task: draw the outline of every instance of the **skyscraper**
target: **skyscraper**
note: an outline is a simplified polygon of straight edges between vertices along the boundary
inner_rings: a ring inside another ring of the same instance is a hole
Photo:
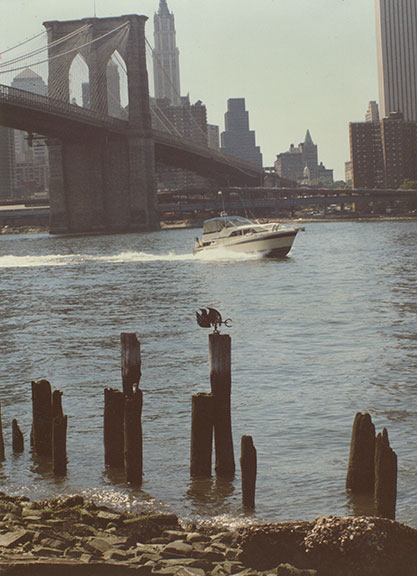
[[[386,117],[392,112],[402,112],[406,121],[417,121],[417,0],[375,0],[376,12],[377,47],[379,88],[379,98],[382,118]]]
[[[154,15],[154,51],[153,55],[155,99],[168,99],[171,104],[176,106],[180,105],[180,85],[179,62],[179,51],[176,45],[175,18],[173,14],[169,12],[166,0],[160,0],[159,8],[158,12]]]
[[[221,151],[241,159],[258,164],[262,166],[262,155],[260,151],[260,147],[256,146],[255,137],[255,132],[249,129],[249,115],[245,108],[245,98],[232,98],[227,101],[228,109],[225,115],[225,130],[221,135]]]

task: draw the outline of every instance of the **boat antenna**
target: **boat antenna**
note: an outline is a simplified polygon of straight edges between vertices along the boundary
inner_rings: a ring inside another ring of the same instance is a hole
[[[96,18],[96,0],[94,0],[94,18]]]
[[[218,191],[218,195],[220,195],[222,199],[222,209],[223,207],[222,214],[223,216],[227,215],[226,211],[225,210],[224,198],[223,193],[222,191]]]

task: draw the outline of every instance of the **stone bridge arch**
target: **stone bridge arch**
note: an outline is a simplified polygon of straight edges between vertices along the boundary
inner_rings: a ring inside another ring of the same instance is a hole
[[[80,138],[49,142],[50,164],[50,229],[52,233],[85,232],[118,232],[155,229],[160,225],[157,210],[154,147],[152,131],[146,58],[145,26],[148,17],[139,15],[125,15],[120,17],[100,18],[88,18],[80,20],[44,22],[48,37],[49,75],[48,80],[48,91],[49,97],[70,102],[69,71],[74,58],[80,53],[89,67],[90,109],[108,117],[107,84],[107,63],[116,49],[123,59],[126,67],[129,108],[126,135],[120,136],[108,133],[104,128],[100,135],[79,134]],[[75,36],[70,35],[81,27],[83,31]],[[62,38],[66,39],[58,45],[53,44]]]

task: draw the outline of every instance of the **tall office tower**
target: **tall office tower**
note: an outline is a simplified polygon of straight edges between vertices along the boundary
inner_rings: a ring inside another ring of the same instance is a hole
[[[160,0],[159,8],[158,12],[154,15],[154,48],[153,59],[155,99],[162,99],[167,98],[171,104],[176,106],[180,105],[180,84],[179,61],[179,51],[176,45],[175,20],[173,14],[169,12],[166,0]]]
[[[207,124],[208,146],[211,148],[218,150],[220,149],[220,145],[219,126],[210,124]]]
[[[378,61],[379,95],[382,118],[387,117],[389,113],[399,111],[403,113],[405,120],[417,121],[417,0],[375,0],[376,7],[377,51]]]
[[[254,131],[249,130],[249,115],[245,108],[245,98],[232,98],[227,101],[228,109],[225,115],[225,130],[221,135],[221,151],[225,153],[244,160],[258,164],[262,166],[262,155],[260,151],[260,147],[256,146]]]
[[[368,109],[365,116],[366,122],[378,122],[380,121],[378,104],[374,101],[370,101],[368,107]]]

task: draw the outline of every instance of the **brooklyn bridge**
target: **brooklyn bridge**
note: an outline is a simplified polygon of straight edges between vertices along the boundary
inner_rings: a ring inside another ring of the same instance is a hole
[[[24,56],[3,61],[0,66],[0,125],[46,137],[50,167],[50,229],[51,233],[121,232],[158,229],[159,225],[156,185],[156,166],[158,162],[169,166],[190,170],[209,178],[219,186],[260,186],[264,172],[260,166],[237,159],[173,133],[154,130],[152,126],[146,57],[145,16],[127,15],[119,17],[96,18],[68,21],[49,21],[44,23],[47,36],[46,57],[38,62],[48,68],[48,95],[44,96],[12,87],[3,80],[8,75],[28,67]],[[125,120],[109,115],[106,68],[115,50],[124,63],[127,79],[128,103]],[[89,73],[90,107],[86,108],[70,103],[70,68],[77,55],[81,55],[88,66]],[[37,54],[33,51],[26,54],[28,59]]]

